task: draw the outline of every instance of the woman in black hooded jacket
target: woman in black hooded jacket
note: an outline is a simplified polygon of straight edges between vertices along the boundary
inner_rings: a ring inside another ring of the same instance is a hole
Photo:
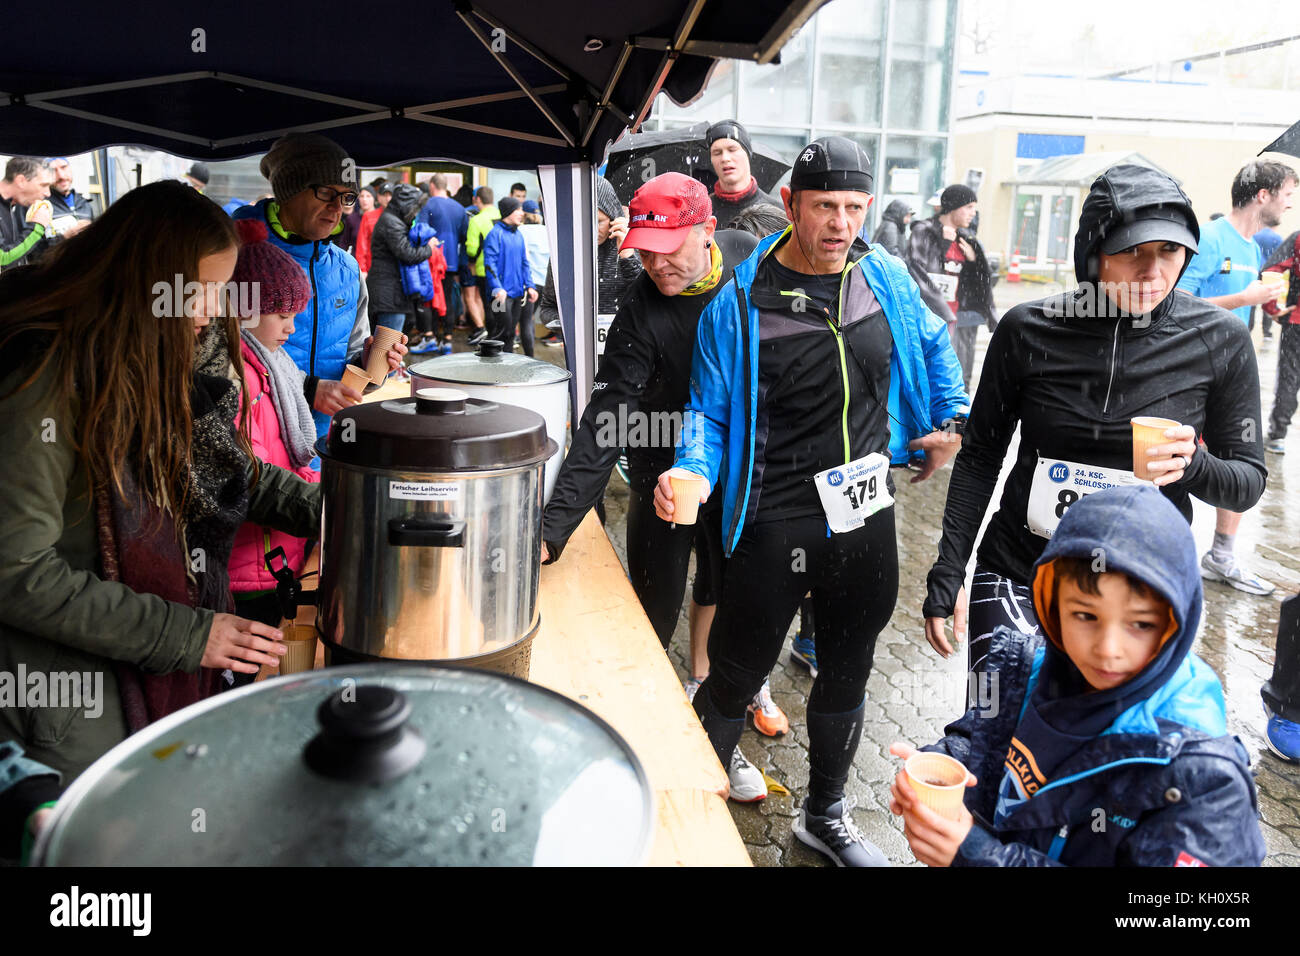
[[[985,653],[988,635],[1000,624],[1031,632],[1038,627],[1028,589],[1034,564],[1068,506],[1093,490],[1133,481],[1131,418],[1148,415],[1180,422],[1148,463],[1158,486],[1190,523],[1192,495],[1212,505],[1245,512],[1257,502],[1265,486],[1258,369],[1246,326],[1231,313],[1173,288],[1198,247],[1199,229],[1188,197],[1169,176],[1146,167],[1124,164],[1110,168],[1094,182],[1082,210],[1074,250],[1078,287],[1071,292],[1019,305],[1006,314],[993,335],[949,487],[938,559],[928,575],[925,608],[927,640],[945,658],[953,651],[944,634],[944,620],[956,611],[955,632],[959,640],[964,630],[965,570],[1016,425],[1022,429],[1018,452],[999,505],[980,542],[970,598],[969,666],[974,670]]]
[[[375,225],[371,241],[371,268],[366,280],[372,319],[388,313],[414,314],[412,299],[402,291],[401,266],[420,264],[430,258],[436,239],[416,247],[412,245],[407,235],[416,216],[427,199],[419,189],[408,184],[400,184],[394,189],[391,201]]]

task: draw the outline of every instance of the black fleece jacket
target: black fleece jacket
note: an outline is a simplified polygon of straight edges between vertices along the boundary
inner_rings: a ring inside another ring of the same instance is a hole
[[[1020,305],[1007,312],[992,336],[961,449],[955,461],[945,509],[938,561],[929,573],[925,616],[947,617],[952,612],[973,545],[1017,423],[1022,428],[1017,458],[978,550],[978,562],[1025,585],[1048,540],[1029,532],[1025,515],[1037,458],[1062,459],[1124,470],[1132,469],[1131,417],[1162,416],[1195,427],[1200,444],[1181,480],[1160,489],[1191,522],[1191,495],[1217,507],[1245,512],[1262,496],[1267,474],[1263,457],[1259,381],[1253,347],[1246,326],[1231,313],[1181,291],[1173,291],[1148,317],[1096,317],[1087,300],[1095,286],[1087,285],[1072,292]]]
[[[600,497],[622,447],[626,446],[630,482],[641,489],[652,488],[659,474],[673,466],[676,434],[665,433],[665,425],[680,419],[689,395],[689,379],[699,317],[707,305],[730,278],[734,266],[748,256],[758,242],[752,235],[734,230],[721,230],[714,235],[723,259],[723,272],[717,284],[705,294],[663,296],[645,272],[634,280],[611,325],[590,400],[584,411],[543,516],[543,539],[555,561],[569,538]]]

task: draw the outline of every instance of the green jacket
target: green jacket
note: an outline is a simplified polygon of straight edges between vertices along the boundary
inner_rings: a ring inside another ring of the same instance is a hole
[[[56,377],[52,362],[37,380],[22,391],[9,395],[30,371],[18,370],[0,382],[0,526],[0,739],[17,740],[30,758],[60,771],[66,784],[128,734],[111,660],[130,662],[148,673],[193,672],[199,667],[215,612],[191,608],[99,578],[98,541],[86,471],[72,444],[77,407],[59,409],[51,395]],[[276,467],[263,464],[260,480],[250,493],[248,520],[303,537],[315,537],[319,532],[320,488]],[[102,698],[76,706],[53,707],[32,698],[32,675],[70,674],[83,674],[86,691],[102,686]],[[15,692],[18,676],[27,675],[23,699]]]
[[[485,266],[483,256],[483,245],[495,222],[501,218],[498,207],[494,204],[485,207],[471,218],[468,225],[465,246],[467,255],[471,258],[473,271],[476,276],[485,278]]]

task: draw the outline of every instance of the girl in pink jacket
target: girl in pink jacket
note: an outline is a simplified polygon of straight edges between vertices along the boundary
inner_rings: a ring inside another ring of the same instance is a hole
[[[308,481],[320,481],[319,471],[313,468],[315,425],[303,390],[304,374],[281,348],[294,330],[294,317],[306,307],[313,293],[304,272],[289,255],[267,242],[266,225],[259,220],[236,220],[242,243],[231,283],[257,283],[258,294],[230,296],[231,302],[255,304],[250,315],[241,315],[241,349],[245,370],[239,415],[248,407],[250,436],[254,452],[261,461],[284,467]],[[275,593],[276,581],[267,567],[265,555],[277,547],[283,547],[290,570],[300,574],[311,542],[247,522],[237,531],[229,566],[230,580],[238,614],[273,625],[280,623],[281,613]]]

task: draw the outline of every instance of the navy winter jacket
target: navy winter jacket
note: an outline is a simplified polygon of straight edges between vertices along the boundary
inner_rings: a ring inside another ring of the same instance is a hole
[[[426,260],[413,265],[402,265],[401,270],[401,283],[403,292],[410,296],[415,296],[425,303],[433,297],[433,288],[432,275]],[[427,246],[428,241],[436,235],[434,228],[423,222],[415,221],[408,232],[408,240],[414,250],[420,250]]]
[[[1207,664],[1190,651],[1201,611],[1201,589],[1194,542],[1176,510],[1155,489],[1145,486],[1112,489],[1088,496],[1068,511],[1038,565],[1066,556],[1095,560],[1104,554],[1107,571],[1121,571],[1146,583],[1170,603],[1177,627],[1150,663],[1121,687],[1093,692],[1098,700],[1115,701],[1115,715],[1102,732],[1083,740],[1027,797],[1008,756],[1036,689],[1059,651],[1044,638],[1003,627],[994,632],[990,653],[980,669],[997,705],[975,707],[945,729],[946,737],[926,749],[944,752],[963,762],[979,783],[965,793],[965,803],[977,822],[957,851],[953,866],[1258,866],[1265,855],[1256,795],[1245,748],[1227,732],[1222,684]],[[1057,626],[1053,610],[1043,625],[1052,634]]]

